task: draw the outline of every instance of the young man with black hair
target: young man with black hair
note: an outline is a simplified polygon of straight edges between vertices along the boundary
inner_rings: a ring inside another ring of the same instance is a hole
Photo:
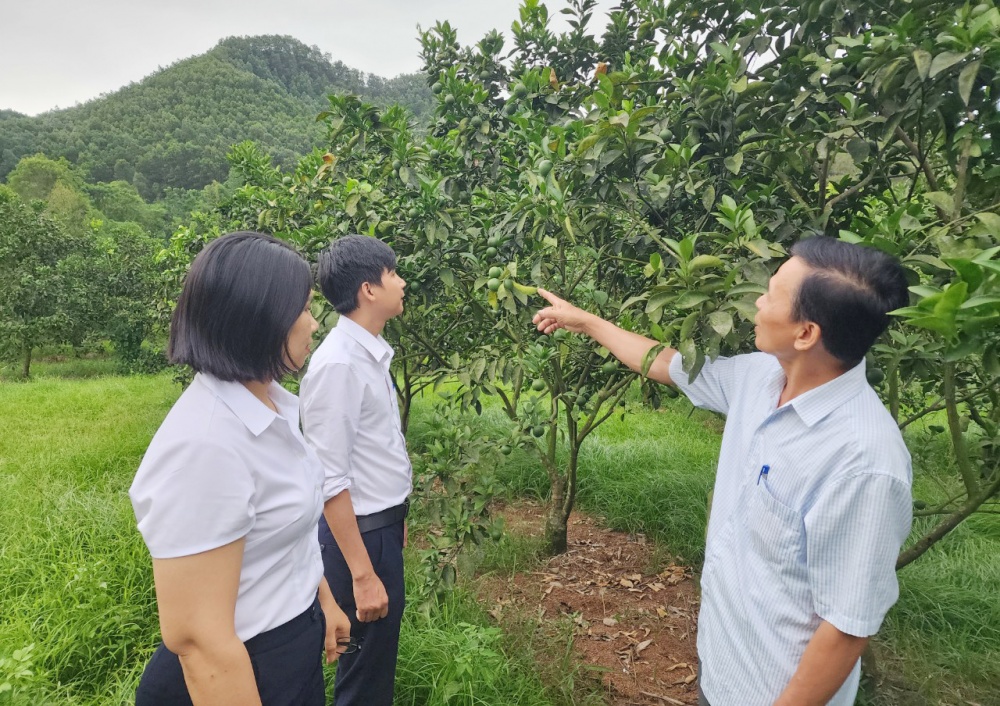
[[[911,461],[896,424],[866,381],[864,355],[889,323],[888,312],[908,304],[907,284],[900,264],[879,251],[825,237],[815,237],[798,242],[756,303],[756,353],[711,361],[691,380],[676,349],[660,351],[647,373],[650,379],[679,387],[695,405],[727,415],[708,529],[698,633],[701,703],[713,706],[851,706],[858,688],[861,653],[898,595],[894,560],[911,527]],[[633,370],[640,371],[645,354],[658,342],[619,328],[541,289],[549,305],[534,317],[538,330],[548,333],[561,328],[591,336]]]
[[[389,370],[394,351],[380,335],[387,321],[402,313],[405,282],[396,272],[396,256],[388,246],[372,237],[349,235],[335,241],[319,255],[317,278],[321,290],[340,315],[339,321],[314,353],[300,390],[304,435],[325,465],[324,514],[319,531],[325,574],[336,600],[352,621],[352,636],[362,645],[360,650],[342,655],[337,669],[334,698],[337,706],[391,706],[401,621],[405,600],[402,550],[406,543],[405,518],[412,484],[410,464],[403,435],[394,385]]]

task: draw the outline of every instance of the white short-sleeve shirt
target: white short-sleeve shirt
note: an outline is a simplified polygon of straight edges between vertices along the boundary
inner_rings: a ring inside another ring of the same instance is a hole
[[[670,368],[671,377],[694,404],[727,415],[708,530],[698,634],[702,689],[712,706],[770,706],[786,686],[822,619],[847,634],[864,637],[875,633],[898,594],[894,562],[911,526],[911,461],[896,424],[865,379],[865,362],[824,384],[777,407],[785,381],[784,371],[772,355],[756,353],[707,363],[693,382],[682,369],[681,355],[675,355]],[[858,664],[828,705],[851,706],[854,702],[860,674]]]
[[[206,374],[198,374],[169,412],[147,449],[129,492],[140,532],[152,556],[158,559],[184,557],[217,548],[241,538],[246,538],[235,612],[235,629],[241,641],[283,624],[304,611],[313,602],[324,570],[315,531],[322,510],[323,466],[298,429],[298,399],[273,382],[268,392],[279,413],[273,412],[240,383],[224,382]]]
[[[362,517],[403,503],[412,489],[412,470],[402,429],[396,393],[390,372],[393,350],[381,336],[375,336],[346,316],[342,317],[313,354],[300,388],[304,435],[324,465],[326,476],[324,495],[327,500],[348,488],[355,514]]]

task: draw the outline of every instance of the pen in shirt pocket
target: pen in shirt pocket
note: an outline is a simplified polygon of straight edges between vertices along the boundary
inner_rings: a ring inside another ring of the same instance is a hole
[[[770,466],[766,464],[761,467],[758,475],[757,484],[759,485],[762,478],[766,478],[770,470]]]

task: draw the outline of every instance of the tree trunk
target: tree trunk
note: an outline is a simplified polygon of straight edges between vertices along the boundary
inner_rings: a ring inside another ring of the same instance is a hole
[[[889,373],[888,397],[889,397],[890,412],[894,420],[898,425],[900,412],[899,389],[899,374],[898,365],[894,365]]]
[[[549,509],[544,532],[547,552],[552,556],[564,553],[568,547],[567,531],[569,513],[564,511],[565,503],[565,488],[564,479],[560,478],[558,482],[553,484]]]
[[[550,485],[551,489],[549,511],[546,522],[545,533],[548,553],[553,556],[563,553],[568,549],[568,519],[575,505],[576,481],[579,448],[571,443],[570,456],[563,474],[556,472],[550,475]]]
[[[22,349],[22,377],[25,379],[29,378],[30,374],[30,368],[32,360],[32,346],[29,344],[25,344]]]

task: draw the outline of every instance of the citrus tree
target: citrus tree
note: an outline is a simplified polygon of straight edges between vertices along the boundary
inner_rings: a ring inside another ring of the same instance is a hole
[[[484,395],[494,396],[514,424],[508,445],[535,449],[550,482],[549,548],[562,551],[582,442],[615,411],[635,378],[592,344],[569,334],[539,338],[530,324],[539,285],[680,350],[692,376],[708,358],[751,350],[754,301],[793,241],[817,232],[889,251],[902,259],[912,283],[912,306],[895,313],[897,322],[870,355],[869,375],[903,428],[922,419],[948,437],[957,472],[938,497],[916,498],[919,535],[899,559],[903,567],[968,516],[995,503],[1000,489],[998,465],[998,260],[997,169],[991,165],[997,126],[999,13],[992,3],[839,0],[712,2],[622,0],[599,37],[591,31],[594,2],[573,0],[563,8],[570,21],[567,32],[553,32],[545,4],[526,0],[508,38],[496,31],[465,47],[447,21],[421,32],[421,53],[436,109],[421,127],[397,109],[380,110],[352,98],[331,98],[325,142],[290,172],[279,171],[252,145],[234,147],[232,159],[245,184],[217,213],[211,228],[252,227],[270,230],[313,252],[341,232],[371,233],[393,244],[409,284],[408,310],[389,333],[401,352],[400,389],[405,408],[422,387],[450,377],[459,381],[461,402],[479,410]],[[663,391],[646,388],[654,404]]]

